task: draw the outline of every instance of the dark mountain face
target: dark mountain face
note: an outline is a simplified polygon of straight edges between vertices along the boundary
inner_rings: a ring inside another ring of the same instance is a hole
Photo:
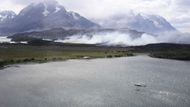
[[[15,17],[11,20],[5,23],[1,24],[0,25],[0,33],[8,33],[23,32],[27,31],[40,30],[56,28],[74,28],[78,29],[91,28],[97,28],[100,26],[96,24],[85,18],[74,12],[70,12],[66,11],[66,9],[57,2],[53,0],[47,0],[47,1],[36,3],[31,4],[25,8]]]

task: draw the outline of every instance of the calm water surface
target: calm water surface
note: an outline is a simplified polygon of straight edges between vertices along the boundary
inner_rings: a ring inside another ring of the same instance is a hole
[[[40,64],[26,64],[16,66],[14,65],[6,69],[0,70],[0,107],[190,107],[190,62],[185,62],[181,61],[157,59],[151,58],[144,56],[138,56],[136,57],[125,58],[107,59],[81,60],[71,60],[63,62],[55,62]],[[147,87],[137,87],[133,85],[137,83],[142,83],[147,85]]]

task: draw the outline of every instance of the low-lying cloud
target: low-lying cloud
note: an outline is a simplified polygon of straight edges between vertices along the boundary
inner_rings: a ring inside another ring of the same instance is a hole
[[[69,37],[64,40],[58,40],[57,42],[71,43],[75,43],[92,44],[98,44],[110,46],[118,46],[116,45],[125,46],[136,46],[149,44],[156,43],[179,43],[186,44],[190,43],[190,35],[186,34],[180,34],[180,35],[176,33],[165,33],[158,35],[160,36],[155,36],[148,34],[145,33],[138,37],[135,37],[134,39],[133,35],[131,35],[127,33],[113,32],[109,32],[111,33],[98,33],[91,36],[87,35],[76,35]]]

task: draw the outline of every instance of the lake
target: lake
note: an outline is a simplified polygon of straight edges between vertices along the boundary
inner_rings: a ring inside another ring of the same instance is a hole
[[[190,103],[190,62],[170,60],[151,58],[147,56],[138,56],[134,57],[105,59],[81,60],[71,60],[60,62],[54,62],[39,64],[25,64],[13,65],[7,68],[0,70],[0,107],[189,107]],[[134,84],[145,84],[145,87],[138,87]]]

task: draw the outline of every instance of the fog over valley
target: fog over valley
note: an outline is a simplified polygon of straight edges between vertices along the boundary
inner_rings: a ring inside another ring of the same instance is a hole
[[[109,33],[109,32],[107,33],[103,33],[95,34],[91,36],[83,35],[74,35],[63,40],[58,41],[60,42],[67,43],[77,43],[94,44],[100,44],[110,46],[118,46],[116,45],[125,46],[134,46],[150,44],[155,43],[172,43],[189,44],[190,42],[190,36],[185,34],[183,34],[167,33],[160,35],[156,36],[144,33],[140,36],[135,38],[132,37],[134,36],[126,33],[114,32]]]

